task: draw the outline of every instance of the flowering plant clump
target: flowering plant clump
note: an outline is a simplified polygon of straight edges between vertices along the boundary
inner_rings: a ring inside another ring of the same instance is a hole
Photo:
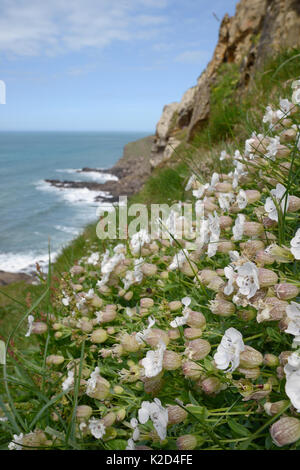
[[[169,240],[152,240],[144,229],[127,244],[114,241],[93,245],[86,242],[86,255],[64,273],[54,287],[50,283],[44,297],[50,292],[52,300],[47,312],[39,313],[39,303],[34,303],[24,317],[28,325],[26,336],[29,346],[33,337],[32,350],[16,352],[14,357],[3,360],[5,394],[1,402],[0,428],[7,437],[7,448],[17,450],[25,448],[100,449],[273,449],[277,447],[300,448],[300,268],[300,233],[299,222],[300,200],[300,80],[292,84],[292,99],[281,99],[277,111],[268,105],[260,133],[254,132],[232,159],[232,170],[228,173],[213,173],[210,182],[202,184],[194,173],[185,186],[186,194],[196,202],[196,218],[202,213],[200,236],[193,240],[194,251],[189,250],[189,240],[176,240],[172,232]],[[226,166],[231,157],[223,150],[220,160],[222,165],[226,153]]]

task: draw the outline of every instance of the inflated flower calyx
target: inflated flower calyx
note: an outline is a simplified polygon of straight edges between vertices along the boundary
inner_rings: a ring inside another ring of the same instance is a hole
[[[99,344],[104,342],[106,341],[108,337],[107,333],[104,329],[100,328],[93,331],[90,337],[90,341],[93,343]]]
[[[59,365],[63,363],[64,361],[65,360],[63,356],[59,355],[48,355],[46,359],[46,363],[49,365],[53,364],[54,365]]]
[[[197,442],[197,437],[191,434],[187,434],[182,436],[181,436],[177,439],[176,444],[177,449],[182,450],[192,450],[196,448],[197,446],[198,440]]]
[[[202,335],[203,334],[202,329],[198,328],[185,328],[184,331],[184,336],[185,338],[190,340],[198,338],[200,338]]]
[[[39,321],[35,322],[33,322],[32,333],[37,334],[43,334],[43,333],[47,332],[48,328],[47,324],[43,322]]]
[[[182,308],[182,304],[181,301],[172,301],[170,302],[169,302],[168,306],[171,312],[173,312],[178,310]]]
[[[128,334],[126,333],[122,335],[122,336],[120,343],[125,352],[136,352],[140,349],[141,345],[137,340],[135,334]]]
[[[274,416],[282,411],[286,408],[289,403],[289,401],[287,400],[281,400],[276,402],[270,403],[272,402],[267,402],[264,404],[264,408],[266,412],[269,416]]]
[[[273,424],[270,429],[270,432],[272,439],[276,446],[280,447],[297,442],[300,438],[300,420],[296,418],[292,417],[283,417]]]
[[[93,411],[91,407],[87,405],[78,405],[76,411],[76,417],[79,422],[86,420],[88,420],[91,416]]]
[[[186,421],[184,420],[188,417],[188,413],[181,407],[177,405],[169,405],[168,407],[167,405],[168,417],[168,425],[172,425],[180,423]]]
[[[209,307],[212,312],[213,313],[220,316],[227,317],[232,315],[235,313],[236,309],[235,305],[231,302],[221,299],[223,300],[216,300],[210,301]]]
[[[190,359],[194,360],[198,360],[202,359],[208,355],[211,349],[211,345],[210,344],[207,340],[199,339],[189,341],[186,345],[187,347],[185,351],[186,356]]]
[[[199,382],[201,383],[198,385],[201,385],[200,386],[203,392],[207,395],[215,395],[227,387],[222,384],[222,383],[219,378],[215,377],[209,377]]]
[[[193,380],[196,380],[200,378],[203,374],[203,370],[201,366],[192,361],[185,361],[182,365],[182,370],[184,375],[189,378]]]
[[[260,286],[261,287],[268,287],[274,285],[278,282],[278,278],[277,274],[273,271],[265,268],[259,268],[258,271],[258,278]]]
[[[263,362],[263,356],[261,353],[250,346],[246,345],[245,350],[240,353],[240,367],[249,368],[254,368],[261,365]]]
[[[165,370],[175,370],[181,367],[182,361],[181,355],[173,351],[167,350],[164,353],[163,357],[163,361],[162,365]]]
[[[288,300],[298,296],[300,289],[296,286],[292,284],[286,283],[281,283],[276,285],[275,285],[274,289],[278,298],[284,300]]]

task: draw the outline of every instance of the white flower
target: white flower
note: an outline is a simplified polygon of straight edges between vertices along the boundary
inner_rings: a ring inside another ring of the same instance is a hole
[[[168,417],[168,413],[167,409],[162,406],[160,400],[156,397],[152,403],[147,401],[143,401],[141,407],[138,412],[138,416],[140,424],[144,424],[150,419],[151,419],[156,430],[158,435],[162,440],[166,438],[167,432]]]
[[[157,376],[162,370],[162,366],[164,353],[166,349],[166,344],[161,341],[159,345],[155,351],[151,350],[148,351],[145,358],[143,359],[142,359],[141,363],[144,368],[145,372],[145,376],[149,378]]]
[[[101,280],[97,282],[96,286],[101,287],[105,285],[108,281],[111,273],[118,264],[125,259],[124,253],[116,253],[111,258],[108,250],[105,251],[101,264],[101,272],[103,275]]]
[[[130,422],[130,424],[134,431],[133,432],[132,438],[134,442],[135,441],[138,440],[140,436],[140,432],[138,426],[138,420],[136,418],[132,418]]]
[[[115,246],[113,250],[115,254],[116,253],[117,254],[122,253],[126,253],[126,248],[124,244],[119,244]]]
[[[133,235],[130,241],[130,245],[132,253],[134,254],[138,254],[143,246],[146,244],[150,243],[151,239],[149,234],[145,229],[141,229],[141,230]]]
[[[227,295],[231,295],[234,290],[233,285],[234,281],[235,283],[236,274],[233,269],[232,266],[228,266],[224,268],[224,273],[227,279],[228,279],[228,283],[225,287],[224,290],[224,294]]]
[[[176,253],[168,269],[171,270],[177,269],[182,267],[182,266],[187,259],[188,255],[188,251],[186,249],[182,249],[184,250],[180,250],[177,254]]]
[[[33,315],[29,315],[27,319],[28,321],[28,329],[25,335],[25,337],[29,337],[31,335],[33,327],[34,320],[34,316]]]
[[[63,381],[62,386],[62,390],[65,392],[69,391],[72,387],[74,384],[74,371],[70,370],[72,371],[68,371],[68,375],[66,379]]]
[[[227,368],[226,372],[231,372],[235,370],[239,365],[240,359],[240,354],[245,348],[242,335],[239,331],[234,328],[230,328],[226,330],[224,335],[219,346],[218,346],[216,354],[214,356],[214,360],[218,369],[225,370]],[[227,369],[230,366],[231,363],[231,368]]]
[[[204,194],[206,190],[207,188],[208,190],[209,185],[207,182],[205,185],[201,184],[198,188],[192,191],[193,196],[197,199],[201,199]]]
[[[292,301],[291,302],[286,308],[286,313],[289,320],[291,320],[288,324],[288,326],[285,332],[290,334],[296,337],[295,340],[297,343],[300,339],[300,304]]]
[[[65,306],[69,306],[70,301],[70,297],[68,296],[67,296],[63,298],[62,301],[63,305]]]
[[[246,296],[248,300],[249,299],[254,296],[256,292],[260,287],[258,277],[258,269],[253,262],[246,262],[241,266],[237,268],[237,274],[236,283],[239,288],[239,293]]]
[[[217,251],[221,228],[220,230],[220,224],[219,217],[215,211],[213,217],[212,214],[208,214],[208,220],[209,220],[208,224],[210,232],[209,244],[208,247],[207,254],[210,258],[211,257],[215,255]]]
[[[284,99],[280,98],[280,108],[286,118],[289,114],[290,116],[290,112],[293,106],[293,105],[288,99]]]
[[[243,209],[246,208],[247,204],[247,197],[246,192],[242,189],[241,189],[238,194],[236,198],[236,201],[238,205],[239,209]]]
[[[300,260],[300,228],[299,228],[296,233],[294,237],[290,242],[291,248],[290,250],[293,255],[296,258],[294,259]]]
[[[98,254],[100,253],[95,252],[90,255],[90,256],[87,260],[87,264],[96,265],[98,263],[100,255]]]
[[[151,315],[148,319],[148,327],[141,332],[138,332],[136,335],[136,340],[141,344],[143,344],[145,341],[152,328],[155,324],[155,320]]]
[[[192,188],[193,184],[196,180],[196,175],[194,174],[192,174],[189,179],[186,185],[185,190],[186,191],[190,190]]]
[[[21,450],[24,448],[19,444],[22,444],[23,437],[24,437],[23,433],[22,433],[19,435],[14,434],[13,437],[13,441],[8,444],[8,449],[11,450]]]
[[[300,412],[300,356],[296,353],[292,353],[288,359],[288,363],[284,367],[284,371],[286,375],[286,380],[285,391],[287,395],[291,401],[293,406],[296,408],[297,412]]]
[[[273,137],[275,138],[269,138],[269,144],[267,147],[267,151],[265,155],[268,159],[269,158],[274,161],[276,156],[279,149],[280,143],[280,138],[277,136]]]
[[[272,197],[268,197],[266,200],[264,207],[267,213],[269,218],[278,222],[278,213],[276,205],[274,201],[274,199],[281,208],[282,212],[288,207],[289,199],[286,189],[281,183],[277,183],[276,189],[272,189],[271,192]]]
[[[100,376],[100,371],[99,367],[96,367],[94,371],[91,373],[90,377],[87,382],[86,392],[88,396],[89,395],[94,392],[97,385],[97,380]]]
[[[219,160],[222,161],[225,159],[226,159],[227,154],[225,150],[222,150],[220,155]]]
[[[143,277],[143,273],[141,270],[142,265],[144,261],[144,258],[134,259],[134,270],[128,271],[127,271],[124,280],[123,278],[124,289],[127,290],[132,284],[139,283],[142,281]]]
[[[105,426],[101,420],[95,418],[91,418],[89,421],[89,425],[88,426],[90,430],[92,435],[97,439],[101,439],[104,435],[105,433]]]
[[[236,168],[235,168],[233,176],[233,181],[232,186],[234,189],[237,188],[239,180],[239,179],[241,176],[245,176],[247,175],[247,171],[245,171],[245,165],[238,160],[242,158],[240,152],[237,150],[235,154],[235,158],[234,162],[233,162]]]
[[[192,300],[188,297],[184,297],[181,301],[185,307],[184,308],[182,314],[184,315],[180,316],[176,316],[174,320],[170,322],[170,326],[173,328],[178,328],[176,327],[185,325],[188,319],[190,311],[188,307],[190,305],[191,301]]]
[[[232,202],[233,202],[234,198],[234,194],[230,192],[228,193],[220,193],[218,197],[218,199],[219,205],[222,210],[227,211],[229,210]]]
[[[235,262],[239,260],[240,258],[240,253],[239,255],[238,251],[234,250],[235,251],[229,251],[229,254],[231,262]]]
[[[235,224],[232,229],[233,235],[234,240],[237,241],[242,239],[244,229],[244,225],[246,218],[244,214],[238,214],[238,215],[235,221]]]
[[[293,93],[292,96],[292,103],[296,105],[300,105],[300,88],[296,88]]]
[[[129,439],[127,442],[127,446],[125,450],[135,450],[135,444],[133,440],[134,439]]]
[[[215,172],[214,172],[212,176],[211,181],[209,188],[210,190],[214,190],[216,185],[219,181],[219,174]]]

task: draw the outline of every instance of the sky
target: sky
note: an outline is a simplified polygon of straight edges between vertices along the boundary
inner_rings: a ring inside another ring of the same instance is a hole
[[[199,76],[210,60],[217,42],[220,22],[225,13],[234,14],[237,0],[0,0],[0,79],[6,84],[6,105],[0,104],[0,130],[40,131],[44,130],[93,131],[139,131],[152,133],[161,115],[164,105],[174,101],[180,101],[183,94],[188,88],[195,85]]]

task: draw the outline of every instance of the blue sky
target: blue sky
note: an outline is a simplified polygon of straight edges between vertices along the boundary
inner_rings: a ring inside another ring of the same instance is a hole
[[[0,105],[0,130],[125,130],[153,132],[165,104],[174,101],[179,101],[186,89],[196,84],[197,79],[211,58],[217,41],[219,25],[215,15],[220,19],[227,13],[233,16],[237,0],[29,0],[0,0],[0,79],[6,83],[6,105]]]

